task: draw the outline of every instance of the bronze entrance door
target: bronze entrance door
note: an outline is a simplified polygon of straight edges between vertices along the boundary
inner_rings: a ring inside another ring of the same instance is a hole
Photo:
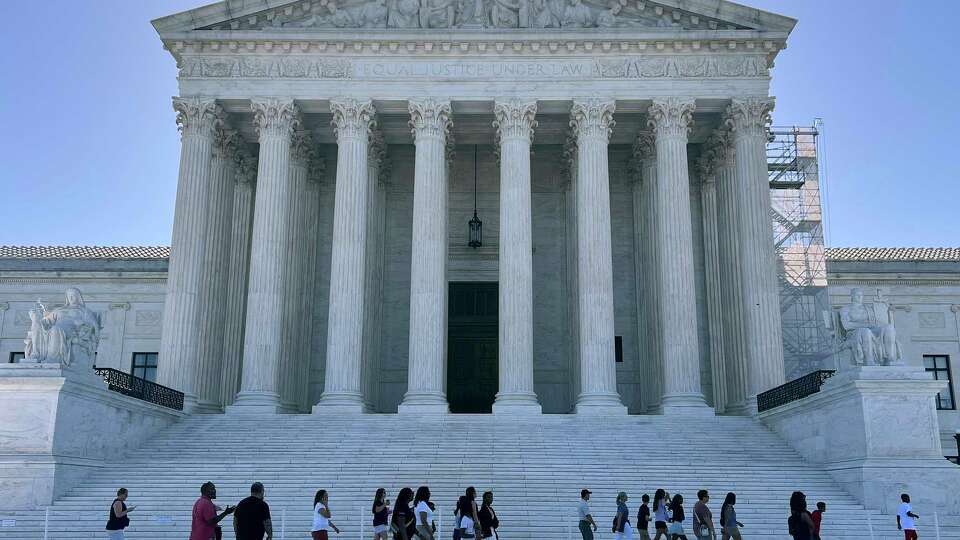
[[[449,288],[447,380],[447,394],[451,413],[490,413],[498,387],[498,284],[494,282],[451,282]]]

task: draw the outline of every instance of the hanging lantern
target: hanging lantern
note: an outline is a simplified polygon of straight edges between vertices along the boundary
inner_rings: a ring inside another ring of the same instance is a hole
[[[474,212],[473,217],[468,223],[469,227],[468,246],[474,248],[482,247],[482,223],[477,214],[477,145],[475,145],[474,168]]]

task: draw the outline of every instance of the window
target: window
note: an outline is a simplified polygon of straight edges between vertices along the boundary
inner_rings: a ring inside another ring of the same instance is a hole
[[[615,336],[615,361],[618,363],[622,363],[624,360],[623,353],[623,349],[622,336]]]
[[[9,363],[16,363],[24,359],[25,355],[24,352],[10,352],[9,357]]]
[[[948,385],[947,389],[937,395],[937,410],[955,410],[955,404],[949,358],[947,355],[924,355],[923,357],[925,370],[932,373],[935,380],[944,380],[948,381]]]
[[[156,377],[158,357],[158,353],[154,352],[135,352],[133,355],[131,374],[152,382],[156,382]]]

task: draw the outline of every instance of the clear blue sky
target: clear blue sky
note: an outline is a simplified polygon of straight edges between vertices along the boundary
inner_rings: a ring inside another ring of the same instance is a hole
[[[149,24],[150,19],[204,4],[204,0],[65,0],[1,1],[0,66],[0,146],[5,152],[0,174],[0,199],[5,215],[0,228],[0,244],[89,245],[166,245],[170,241],[180,143],[169,98],[177,93],[175,65]],[[960,246],[960,172],[960,114],[956,103],[960,90],[960,54],[953,21],[958,3],[946,0],[747,0],[748,5],[798,18],[798,25],[777,61],[772,92],[778,99],[774,123],[810,125],[816,116],[825,119],[829,189],[831,246]]]

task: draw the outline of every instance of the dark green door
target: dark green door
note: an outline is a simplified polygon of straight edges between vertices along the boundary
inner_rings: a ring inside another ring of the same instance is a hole
[[[491,413],[498,386],[498,283],[480,282],[457,282],[449,284],[447,393],[451,411],[455,413]]]

